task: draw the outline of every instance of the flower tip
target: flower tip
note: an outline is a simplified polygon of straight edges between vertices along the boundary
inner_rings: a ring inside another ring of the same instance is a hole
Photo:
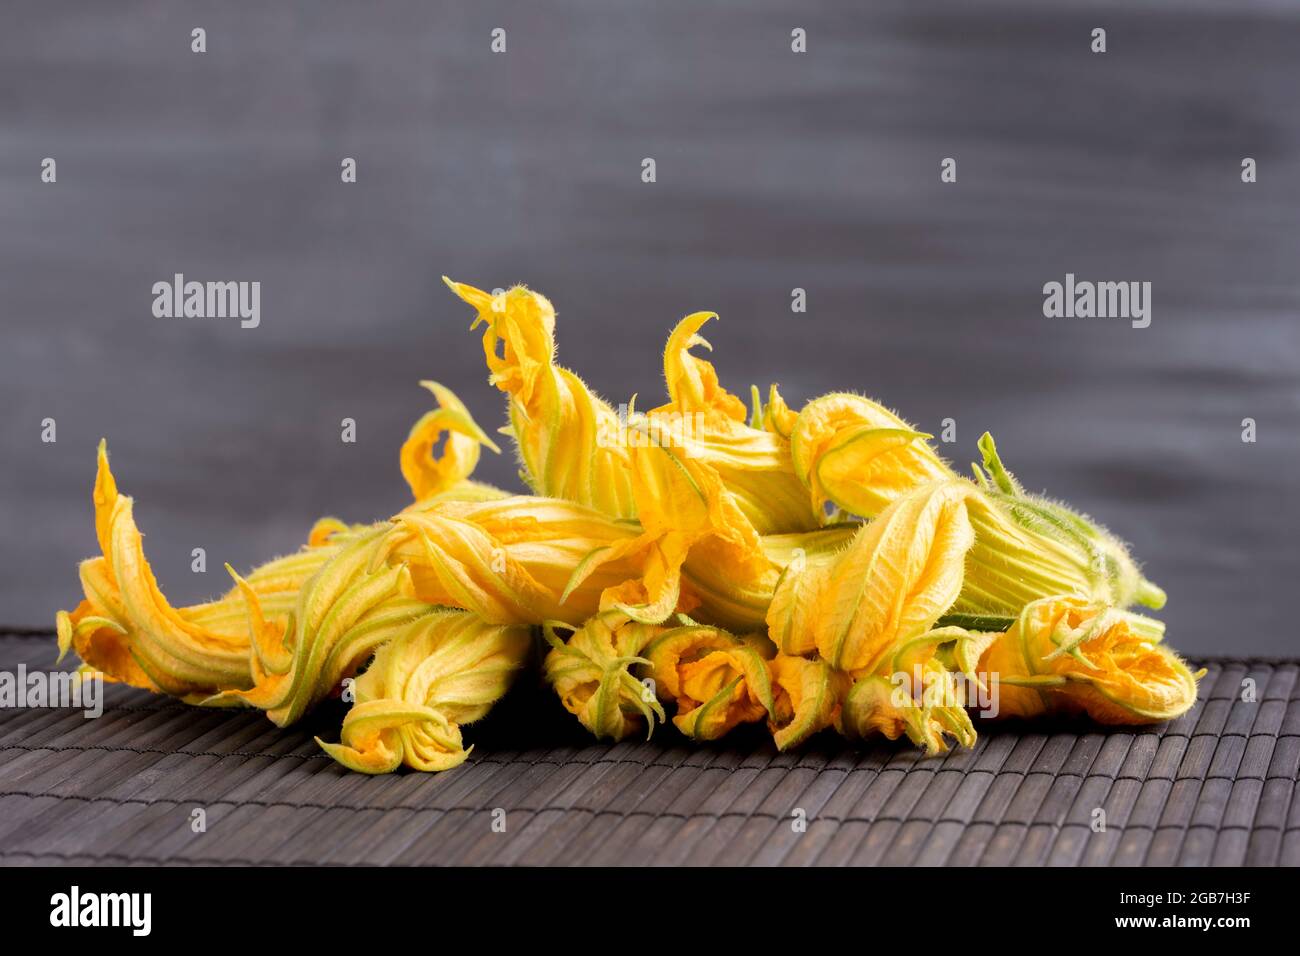
[[[56,664],[61,663],[65,657],[72,644],[73,629],[70,615],[65,611],[59,610],[56,615],[56,625],[57,643],[59,654],[56,660]]]
[[[1137,603],[1154,610],[1160,610],[1165,606],[1167,599],[1166,592],[1157,585],[1145,578],[1141,578],[1138,584],[1136,596]]]

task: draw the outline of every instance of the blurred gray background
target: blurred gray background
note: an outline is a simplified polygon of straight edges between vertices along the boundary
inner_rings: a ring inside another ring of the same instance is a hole
[[[778,380],[792,404],[832,389],[868,392],[931,432],[954,417],[958,442],[941,450],[964,468],[987,427],[1026,486],[1069,500],[1127,537],[1152,578],[1168,589],[1171,642],[1186,652],[1300,654],[1286,611],[1300,586],[1300,383],[1300,149],[1300,6],[1235,0],[1142,3],[716,3],[116,2],[5,2],[0,15],[0,541],[0,624],[42,626],[79,599],[75,564],[95,551],[90,497],[96,440],[105,435],[164,591],[181,603],[224,590],[223,560],[242,568],[297,547],[318,515],[375,520],[407,503],[395,456],[409,426],[431,404],[416,380],[433,377],[456,389],[484,425],[502,423],[503,402],[486,377],[470,311],[441,286],[441,273],[488,288],[525,281],[557,303],[560,359],[613,401],[661,394],[660,350],[670,325],[694,309],[721,313],[710,333],[723,381],[736,391]],[[1043,318],[1041,287],[1070,271],[1085,279],[1153,282],[1153,324]],[[151,286],[177,272],[195,279],[261,281],[262,321],[154,319]],[[479,476],[515,487],[510,455],[484,461]],[[1108,29],[1108,53],[1089,52],[1092,27]],[[358,159],[359,182],[340,183],[342,157]],[[791,315],[791,288],[807,289],[808,313]],[[940,183],[942,158],[958,159],[958,183]],[[208,574],[189,571],[194,546],[207,548]],[[340,442],[342,417],[357,419],[358,443]],[[1259,182],[1240,182],[1244,156],[1259,161]],[[39,181],[45,156],[57,158],[58,184]],[[492,28],[507,29],[507,53],[489,52]],[[790,52],[792,28],[807,29],[808,53]],[[207,54],[189,51],[194,26],[207,29]],[[656,158],[658,182],[641,183],[642,158]],[[41,419],[57,420],[57,443],[41,443]],[[1258,421],[1258,443],[1241,442],[1244,417]]]

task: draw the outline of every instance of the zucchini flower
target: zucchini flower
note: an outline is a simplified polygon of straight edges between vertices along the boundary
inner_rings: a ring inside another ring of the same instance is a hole
[[[543,632],[551,648],[544,661],[544,674],[555,689],[564,707],[597,737],[619,741],[645,727],[648,740],[657,721],[663,723],[665,714],[653,691],[630,672],[633,665],[649,665],[649,661],[639,655],[648,643],[664,631],[664,627],[637,622],[616,611],[599,614],[563,640],[558,633],[565,625],[547,624]]]
[[[439,404],[438,408],[425,414],[411,429],[409,436],[401,448],[399,457],[401,472],[417,502],[445,493],[468,481],[479,460],[481,445],[499,453],[499,449],[474,421],[468,410],[451,390],[435,382],[422,380],[421,385],[433,393]],[[434,457],[433,452],[443,435],[446,435],[442,456]]]
[[[205,701],[212,704],[246,704],[262,709],[277,726],[289,726],[336,689],[344,679],[356,673],[380,645],[393,638],[408,623],[431,612],[429,604],[412,597],[410,576],[405,564],[384,565],[381,560],[389,528],[382,526],[371,529],[344,544],[298,591],[292,612],[269,618],[258,594],[246,581],[230,571],[247,604],[247,617],[253,654],[251,658],[252,688],[227,690]]]
[[[891,503],[921,485],[956,477],[928,444],[929,435],[918,431],[874,401],[854,394],[833,393],[807,403],[796,418],[790,440],[793,468],[811,495],[811,506],[817,514],[822,514],[828,501],[851,515],[870,518],[882,513]]]
[[[1149,618],[1071,597],[1041,599],[1027,606],[1008,632],[998,635],[981,657],[980,669],[997,688],[999,716],[1032,718],[1050,714],[1087,715],[1099,723],[1117,725],[1153,723],[1173,719],[1188,711],[1196,701],[1198,678],[1174,652],[1160,643],[1164,626]]]
[[[654,682],[659,699],[676,703],[675,726],[687,736],[697,740],[715,740],[740,724],[759,721],[775,712],[768,662],[772,647],[760,636],[738,637],[715,627],[688,624],[663,631],[646,646],[643,652],[649,663],[646,673]]]
[[[769,611],[770,634],[788,651],[805,652],[809,641],[832,667],[859,676],[871,675],[901,645],[928,631],[957,598],[961,590],[965,558],[974,538],[965,501],[975,491],[967,482],[947,481],[924,486],[899,499],[858,532],[848,547],[831,562],[786,575]]]
[[[537,495],[576,502],[618,519],[635,517],[627,448],[606,436],[618,434],[621,423],[615,410],[591,391],[574,372],[555,364],[555,309],[545,297],[519,285],[498,296],[443,277],[452,291],[478,311],[472,328],[484,323],[483,346],[491,383],[509,397],[510,432],[516,443],[523,467],[522,478]]]
[[[789,441],[779,433],[747,423],[745,403],[721,387],[713,364],[690,353],[693,346],[712,347],[698,332],[706,322],[717,317],[715,313],[701,312],[686,316],[671,333],[664,354],[665,377],[671,402],[648,413],[650,435],[669,434],[671,439],[652,442],[670,447],[680,458],[692,460],[714,471],[742,514],[758,534],[790,533],[815,529],[820,522],[792,465]],[[654,422],[665,420],[684,427],[653,429]]]
[[[979,443],[984,467],[972,466],[983,495],[971,501],[970,516],[977,533],[968,568],[966,590],[956,612],[1016,616],[1029,601],[1069,593],[1095,603],[1123,607],[1138,603],[1158,610],[1165,602],[1165,592],[1143,577],[1123,543],[1094,521],[1055,502],[1026,493],[1000,460],[992,435],[985,433]]]
[[[1122,542],[1094,522],[1056,502],[1026,494],[1002,464],[991,436],[986,433],[979,442],[984,464],[973,468],[982,494],[969,501],[969,516],[977,538],[969,557],[965,590],[955,610],[963,614],[1015,616],[1028,601],[1066,593],[1121,607],[1137,602],[1156,609],[1164,605],[1164,592],[1143,577]],[[809,403],[798,416],[790,443],[795,470],[808,484],[818,510],[830,501],[845,513],[872,518],[899,497],[924,483],[958,478],[925,441],[929,436],[915,430],[879,405],[859,396],[835,393]]]
[[[471,613],[437,609],[407,624],[376,652],[372,664],[354,685],[355,703],[344,720],[339,743],[316,742],[338,762],[355,771],[374,774],[392,772],[402,764],[420,771],[442,771],[462,764],[472,749],[464,746],[461,727],[482,718],[503,695],[526,659],[532,642],[528,628],[490,625]]]
[[[939,627],[900,645],[875,672],[856,681],[846,695],[837,726],[846,737],[864,739],[878,733],[893,741],[904,735],[931,756],[948,750],[947,737],[953,737],[961,746],[974,746],[976,733],[967,708],[983,704],[990,690],[977,672],[980,656],[999,635],[967,631],[958,627]]]
[[[493,501],[444,503],[434,508],[409,510],[397,516],[387,544],[388,560],[409,563],[414,595],[426,602],[471,610],[492,624],[540,624],[554,619],[577,627],[603,609],[619,608],[636,613],[622,600],[633,593],[662,608],[661,621],[681,604],[679,567],[664,566],[662,553],[635,522],[613,519],[590,508],[568,501],[515,496]]]
[[[86,560],[79,568],[85,599],[72,613],[60,611],[55,620],[61,659],[71,648],[83,660],[83,669],[102,673],[106,679],[199,702],[222,690],[251,687],[250,644],[244,598],[236,588],[217,601],[175,609],[162,594],[143,550],[142,537],[134,521],[132,498],[120,494],[110,468],[105,443],[100,442],[94,496],[96,533],[103,556]],[[246,585],[271,611],[284,612],[292,607],[299,588],[335,554],[347,532],[340,523],[326,521],[313,530],[309,546],[301,552],[268,563],[249,575]]]
[[[842,672],[836,671],[823,661],[779,653],[769,663],[773,693],[773,706],[769,723],[778,750],[785,750],[798,745],[814,734],[838,722],[842,700],[852,681]]]

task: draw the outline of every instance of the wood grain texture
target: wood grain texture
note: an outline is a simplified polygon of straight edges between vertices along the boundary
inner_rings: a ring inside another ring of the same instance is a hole
[[[1164,726],[1111,730],[1077,724],[984,724],[976,748],[931,758],[887,741],[856,748],[827,733],[796,752],[779,754],[761,734],[737,732],[716,746],[690,747],[669,727],[647,742],[593,743],[545,689],[525,684],[468,734],[476,749],[467,764],[444,774],[401,773],[374,778],[345,771],[316,748],[312,734],[334,737],[341,714],[327,706],[302,725],[280,732],[259,714],[203,711],[126,688],[108,688],[104,715],[93,721],[63,710],[0,710],[0,864],[36,863],[570,865],[1025,865],[1300,865],[1300,663],[1289,661],[1210,659],[1199,702],[1188,715]],[[0,636],[0,670],[34,659],[53,640]],[[193,833],[188,822],[196,806],[207,812],[207,832]],[[1242,679],[1256,680],[1256,701],[1242,701]],[[506,832],[492,830],[495,810],[505,812]],[[806,829],[791,827],[796,809],[804,811]],[[1105,830],[1093,829],[1096,809],[1105,811]]]

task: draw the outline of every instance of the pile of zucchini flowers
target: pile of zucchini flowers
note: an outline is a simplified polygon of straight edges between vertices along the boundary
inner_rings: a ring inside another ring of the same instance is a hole
[[[850,739],[904,736],[930,754],[975,743],[977,722],[995,717],[1074,716],[1106,724],[1158,723],[1186,712],[1195,702],[1197,677],[1162,641],[1164,625],[1130,607],[1161,608],[1165,594],[1143,575],[1122,542],[1084,515],[1022,489],[985,433],[971,478],[953,472],[922,433],[879,404],[856,393],[831,393],[792,409],[774,386],[747,404],[721,386],[713,366],[694,352],[713,313],[693,313],[672,329],[664,353],[667,403],[644,411],[606,403],[557,360],[554,308],[545,297],[520,285],[495,295],[449,280],[450,288],[476,311],[490,383],[507,396],[508,426],[530,494],[512,494],[470,478],[483,448],[499,448],[449,389],[427,381],[437,406],[413,425],[399,462],[415,501],[398,515],[366,526],[322,518],[299,551],[233,577],[232,589],[212,602],[175,608],[160,591],[144,552],[130,497],[120,494],[101,442],[93,498],[100,555],[79,565],[84,601],[56,618],[59,650],[80,657],[80,670],[205,707],[253,707],[287,727],[331,695],[351,703],[336,741],[317,740],[334,759],[356,771],[446,770],[467,759],[462,728],[486,714],[543,646],[542,671],[563,706],[599,739],[647,735],[666,720],[691,739],[715,740],[742,724],[764,724],[781,750],[830,728]]]

